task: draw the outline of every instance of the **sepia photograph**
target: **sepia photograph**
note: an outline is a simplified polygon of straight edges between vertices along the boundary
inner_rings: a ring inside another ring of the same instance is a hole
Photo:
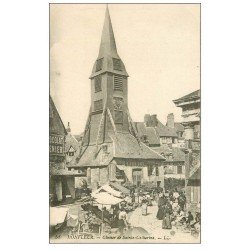
[[[49,4],[49,72],[50,78],[49,111],[49,165],[48,169],[49,181],[49,243],[55,243],[167,243],[201,243],[201,165],[200,161],[201,79],[201,4],[190,3],[176,4],[61,4]]]

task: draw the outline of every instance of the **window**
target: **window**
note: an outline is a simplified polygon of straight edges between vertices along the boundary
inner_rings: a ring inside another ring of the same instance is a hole
[[[114,120],[116,124],[122,124],[123,122],[123,112],[121,111],[114,111]]]
[[[174,174],[174,166],[168,165],[170,166],[165,166],[165,174]]]
[[[114,90],[121,91],[123,91],[123,78],[120,76],[115,75],[114,78]]]
[[[121,170],[116,167],[116,170],[115,175],[117,179],[122,179],[124,176],[124,171]]]
[[[103,103],[102,98],[101,100],[95,101],[94,102],[94,111],[98,111],[103,109]]]
[[[162,144],[166,144],[167,142],[167,137],[160,137],[160,143]]]
[[[113,58],[113,69],[116,70],[121,71],[122,70],[121,67],[121,60],[119,59]]]
[[[98,59],[96,63],[96,72],[100,71],[101,69],[102,71],[103,62],[103,58],[99,59]]]
[[[74,156],[74,152],[68,152],[69,157],[70,156]]]
[[[100,76],[96,76],[95,79],[95,92],[99,92],[103,89],[101,87],[102,77]]]
[[[182,174],[182,166],[177,166],[177,174]]]
[[[195,131],[194,134],[194,139],[200,139],[200,132],[199,131]]]
[[[153,172],[153,166],[148,166],[148,176],[151,176]]]
[[[155,170],[156,176],[159,176],[159,167],[157,166],[156,165]]]

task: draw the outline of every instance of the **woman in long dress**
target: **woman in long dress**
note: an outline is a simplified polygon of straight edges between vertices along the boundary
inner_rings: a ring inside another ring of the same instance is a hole
[[[162,223],[162,229],[172,229],[170,214],[170,211],[168,207],[166,206],[165,205],[164,214],[164,215]]]
[[[145,199],[142,203],[142,207],[141,205],[142,211],[142,215],[146,216],[147,214],[147,203]]]
[[[122,208],[119,214],[118,226],[120,233],[123,233],[125,228],[127,228],[128,224],[127,223],[127,214],[125,210],[123,209]]]
[[[159,196],[158,205],[158,209],[157,216],[156,214],[157,219],[162,220],[164,216],[164,210],[165,200],[163,196],[162,195],[161,193]]]

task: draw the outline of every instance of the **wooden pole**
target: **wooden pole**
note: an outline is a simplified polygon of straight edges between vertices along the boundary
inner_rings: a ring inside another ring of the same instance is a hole
[[[101,236],[103,232],[103,219],[104,221],[103,214],[103,203],[102,205],[102,217],[101,230]]]

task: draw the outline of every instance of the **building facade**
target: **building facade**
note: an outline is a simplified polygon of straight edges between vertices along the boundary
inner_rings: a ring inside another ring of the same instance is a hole
[[[188,205],[192,208],[193,207],[200,203],[200,167],[201,169],[200,162],[200,89],[173,101],[177,107],[182,108],[182,112],[184,131],[185,143],[186,145],[184,151],[185,151],[186,181],[186,193]]]
[[[66,138],[67,132],[62,121],[54,103],[51,97],[49,97],[49,162],[50,184],[50,191],[49,189],[50,194],[53,198],[54,201],[59,202],[63,201],[68,194],[71,198],[75,199],[75,177],[82,174],[74,171],[68,171],[66,164],[65,140]]]

